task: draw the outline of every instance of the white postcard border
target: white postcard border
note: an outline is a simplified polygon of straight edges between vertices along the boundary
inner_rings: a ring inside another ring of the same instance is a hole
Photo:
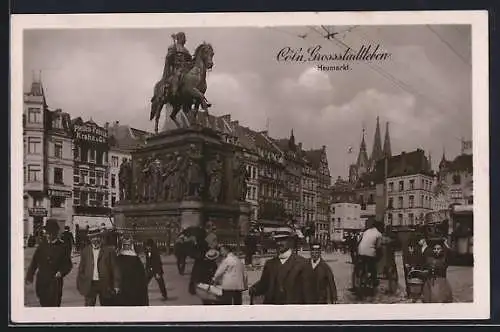
[[[375,320],[401,320],[488,319],[490,314],[489,199],[489,160],[488,15],[487,11],[423,11],[419,12],[398,12],[246,13],[183,14],[104,14],[16,15],[11,16],[11,213],[11,320],[18,323],[119,322],[163,322],[272,321]],[[473,303],[429,304],[365,304],[298,306],[174,306],[139,308],[84,307],[38,308],[24,307],[23,230],[22,219],[23,165],[22,121],[23,97],[23,29],[139,28],[192,27],[244,27],[319,25],[410,25],[433,24],[472,24],[473,145],[474,173],[474,252]]]

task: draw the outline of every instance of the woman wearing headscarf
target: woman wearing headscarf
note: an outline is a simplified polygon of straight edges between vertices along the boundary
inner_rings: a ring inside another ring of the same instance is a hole
[[[143,264],[137,255],[130,237],[127,236],[122,239],[121,247],[117,257],[117,262],[121,275],[121,280],[120,291],[117,296],[117,305],[122,306],[146,306],[149,304],[146,272]]]
[[[449,303],[453,302],[452,290],[446,276],[447,276],[448,260],[448,249],[444,239],[432,239],[428,241],[423,253],[424,259],[424,269],[426,272],[426,279],[422,291],[424,303]]]

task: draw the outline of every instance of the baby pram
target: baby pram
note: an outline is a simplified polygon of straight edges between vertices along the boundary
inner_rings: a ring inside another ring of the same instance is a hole
[[[408,297],[415,303],[421,298],[426,275],[426,271],[419,269],[414,268],[410,268],[407,274],[406,283]]]

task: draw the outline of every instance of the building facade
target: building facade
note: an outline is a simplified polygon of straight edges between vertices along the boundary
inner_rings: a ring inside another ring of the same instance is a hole
[[[329,226],[330,238],[333,241],[339,242],[344,240],[346,233],[362,230],[365,222],[361,215],[361,205],[358,203],[354,189],[350,183],[338,177],[331,189],[331,221]]]
[[[389,163],[389,172],[386,179],[386,203],[385,224],[393,226],[394,228],[409,227],[426,223],[426,217],[433,209],[433,199],[434,175],[428,160],[423,150],[419,149],[410,153],[402,152],[400,155],[392,157]]]
[[[106,128],[100,126],[91,119],[85,122],[79,117],[72,120],[73,128],[74,162],[73,175],[74,179],[73,198],[73,223],[81,228],[90,227],[99,227],[103,224],[108,227],[112,226],[113,222],[110,205],[110,183],[109,148],[108,133]]]
[[[66,225],[71,225],[72,206],[71,198],[72,180],[71,173],[73,161],[71,154],[72,143],[70,118],[68,114],[60,110],[50,111],[47,104],[41,80],[33,80],[30,91],[24,94],[23,121],[23,160],[24,182],[23,188],[24,214],[24,232],[25,236],[33,235],[37,236],[49,218],[57,221],[61,229]]]
[[[151,134],[148,132],[133,128],[127,125],[120,125],[119,121],[116,121],[111,125],[107,122],[104,127],[107,131],[108,135],[109,149],[109,154],[108,158],[109,164],[109,176],[108,180],[109,186],[109,205],[112,209],[120,199],[120,191],[119,174],[121,165],[124,160],[131,160],[132,152],[136,149],[142,147],[145,143],[146,138]]]

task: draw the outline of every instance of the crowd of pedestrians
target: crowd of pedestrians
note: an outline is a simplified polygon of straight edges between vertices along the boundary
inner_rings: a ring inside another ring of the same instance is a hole
[[[194,262],[188,284],[188,293],[197,294],[201,284],[218,290],[217,296],[200,298],[203,305],[241,305],[243,301],[243,292],[248,290],[253,304],[260,297],[262,304],[332,304],[338,301],[334,272],[321,256],[325,245],[313,239],[309,242],[310,258],[303,257],[297,249],[296,234],[292,231],[281,231],[272,235],[276,250],[276,255],[266,261],[259,279],[255,284],[249,286],[246,266],[251,265],[258,242],[247,238],[245,260],[241,259],[230,245],[218,242],[215,225],[208,223],[205,229],[187,230],[178,236],[176,255],[181,261],[179,271],[183,275],[186,257],[192,257]],[[44,239],[36,249],[26,274],[26,284],[32,283],[36,274],[35,290],[41,306],[60,306],[65,276],[69,274],[73,267],[71,256],[73,251],[79,251],[80,261],[77,270],[76,286],[84,301],[85,306],[95,306],[98,300],[101,306],[149,306],[148,286],[154,278],[165,302],[168,298],[161,255],[153,240],[148,238],[144,245],[145,263],[138,257],[132,236],[123,235],[119,241],[103,228],[79,231],[74,238],[68,227],[60,235],[58,222],[47,222],[44,231]],[[424,303],[453,302],[452,291],[447,279],[449,249],[445,238],[414,235],[403,248],[403,265],[404,276],[399,276],[395,257],[397,248],[401,246],[394,232],[373,219],[368,219],[364,231],[347,239],[352,262],[352,286],[349,290],[361,300],[372,298],[377,293],[381,280],[387,280],[386,294],[393,295],[399,290],[399,277],[404,277],[407,296],[415,301],[421,299]]]

